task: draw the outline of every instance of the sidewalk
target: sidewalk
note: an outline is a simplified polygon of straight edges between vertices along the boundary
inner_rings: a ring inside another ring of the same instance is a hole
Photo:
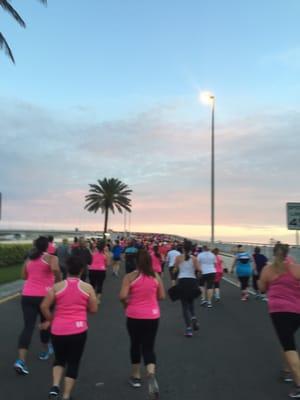
[[[19,280],[9,283],[0,285],[0,300],[10,296],[12,296],[20,292],[23,284],[23,280]]]

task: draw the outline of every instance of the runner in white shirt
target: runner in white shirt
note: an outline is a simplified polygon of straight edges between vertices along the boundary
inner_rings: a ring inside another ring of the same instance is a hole
[[[208,309],[212,307],[211,298],[212,300],[214,280],[215,280],[216,269],[215,267],[216,259],[215,255],[211,252],[207,246],[205,245],[202,252],[198,254],[197,258],[200,264],[201,269],[202,273],[202,279],[204,287],[204,292],[202,296],[202,300],[201,305],[207,305]]]
[[[175,245],[173,245],[171,250],[167,253],[166,263],[169,269],[172,287],[173,286],[176,284],[177,274],[174,270],[175,261],[177,256],[181,255],[181,254],[177,249]]]

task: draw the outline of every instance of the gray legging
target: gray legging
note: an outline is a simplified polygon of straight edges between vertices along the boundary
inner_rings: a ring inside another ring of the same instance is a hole
[[[187,327],[191,327],[191,322],[192,318],[195,318],[194,305],[194,300],[191,300],[181,299],[183,315],[186,326]]]

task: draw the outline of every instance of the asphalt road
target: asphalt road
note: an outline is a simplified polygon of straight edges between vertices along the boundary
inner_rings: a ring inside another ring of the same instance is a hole
[[[184,327],[180,304],[166,299],[161,306],[162,315],[156,348],[158,363],[158,376],[161,392],[161,399],[170,400],[216,400],[220,399],[225,400],[277,400],[286,398],[290,386],[279,382],[278,376],[281,365],[279,346],[268,317],[266,304],[252,298],[246,303],[240,301],[239,290],[224,281],[222,288],[222,301],[210,309],[200,308],[200,300],[197,300],[197,312],[201,329],[190,339],[183,337]],[[88,341],[81,367],[80,375],[74,396],[75,400],[90,400],[147,399],[146,387],[134,390],[126,383],[130,372],[129,344],[122,307],[117,298],[121,280],[108,276],[105,282],[103,303],[97,315],[90,318],[90,327]],[[34,337],[28,362],[30,373],[28,377],[17,376],[12,368],[16,355],[17,338],[22,326],[22,317],[19,298],[0,305],[1,336],[1,355],[0,359],[1,385],[0,398],[12,400],[35,400],[46,399],[51,382],[51,361],[42,362],[36,358],[39,350],[38,335]],[[170,282],[166,276],[166,287]]]

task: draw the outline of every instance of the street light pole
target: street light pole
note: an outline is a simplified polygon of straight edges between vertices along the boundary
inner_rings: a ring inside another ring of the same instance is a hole
[[[215,238],[215,182],[215,96],[211,95],[210,98],[212,102],[211,126],[211,248],[215,247],[214,246]]]
[[[211,240],[210,240],[212,249],[214,247],[215,239],[215,102],[216,102],[214,94],[210,92],[205,91],[200,93],[200,99],[202,103],[211,106]]]

